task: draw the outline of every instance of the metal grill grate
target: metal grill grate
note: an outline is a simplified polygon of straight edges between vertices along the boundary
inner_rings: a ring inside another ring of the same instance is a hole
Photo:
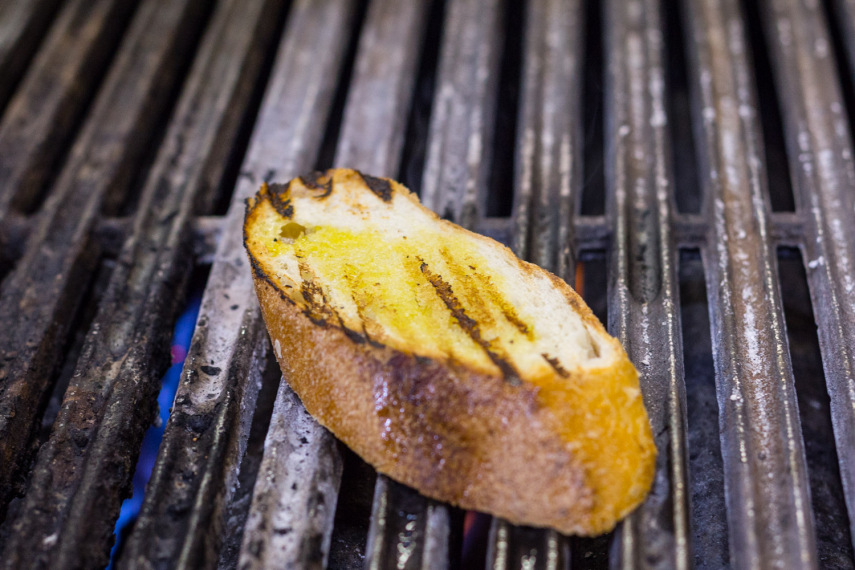
[[[0,568],[105,566],[115,521],[129,487],[145,427],[151,423],[171,329],[193,272],[210,266],[198,323],[142,510],[116,563],[119,568],[213,567],[524,568],[854,568],[855,435],[855,184],[851,132],[855,101],[855,2],[848,0],[525,0],[422,0],[218,0],[43,0],[0,4]],[[654,489],[644,504],[607,537],[580,540],[469,515],[464,538],[464,514],[374,473],[314,422],[274,370],[242,245],[243,200],[261,184],[334,164],[399,178],[440,214],[511,245],[516,252],[576,284],[637,363],[659,453]]]

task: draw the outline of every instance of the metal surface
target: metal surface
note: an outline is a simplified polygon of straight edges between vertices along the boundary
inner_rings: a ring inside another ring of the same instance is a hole
[[[335,155],[336,165],[375,174],[397,172],[403,147],[406,120],[410,105],[430,0],[418,0],[401,4],[386,0],[376,0],[370,3],[358,44],[354,74],[349,86],[345,113]]]
[[[105,563],[114,520],[137,458],[140,437],[154,410],[157,379],[167,365],[166,342],[195,265],[212,264],[195,333],[140,516],[129,535],[117,567],[306,567],[555,569],[564,568],[781,568],[852,567],[855,508],[855,182],[851,134],[855,87],[854,0],[604,0],[600,1],[506,0],[160,1],[0,0],[0,567],[81,567]],[[483,518],[466,537],[484,549],[465,555],[461,512],[375,474],[316,424],[284,383],[273,404],[272,359],[242,245],[243,201],[264,181],[280,181],[328,165],[358,168],[373,175],[401,177],[441,214],[510,245],[518,254],[577,284],[626,347],[638,370],[659,453],[653,493],[614,533],[591,541]],[[803,260],[813,315],[794,315],[787,282]],[[815,314],[819,344],[788,345],[812,335]],[[776,247],[800,248],[780,264]]]
[[[767,38],[782,104],[785,133],[797,210],[806,228],[801,244],[807,264],[807,272],[817,324],[837,448],[850,525],[850,536],[855,538],[855,458],[851,452],[855,445],[855,193],[855,171],[851,133],[832,46],[832,42],[821,7],[815,3],[771,1],[766,5]],[[844,36],[852,68],[855,45],[851,36]],[[846,10],[850,19],[855,13],[853,2],[846,2]],[[852,19],[842,23],[844,30],[852,28]]]
[[[528,3],[525,15],[524,52],[516,160],[516,167],[513,248],[516,254],[551,271],[571,283],[574,279],[576,258],[573,219],[577,212],[581,191],[582,134],[581,107],[581,56],[583,45],[584,2],[544,0],[533,0]]]
[[[147,567],[161,563],[171,567],[192,568],[216,560],[221,537],[223,508],[234,491],[236,472],[245,448],[267,344],[242,241],[244,199],[255,192],[260,181],[310,169],[319,148],[323,125],[328,113],[344,49],[326,49],[335,37],[346,34],[351,2],[321,3],[302,1],[292,6],[282,44],[257,121],[211,272],[179,390],[138,521],[127,545],[126,567]],[[306,56],[323,52],[324,58]],[[284,120],[299,116],[299,121]]]
[[[10,213],[10,209],[29,210],[39,207],[37,202],[65,147],[71,142],[73,134],[115,50],[136,3],[117,0],[78,0],[63,7],[15,95],[10,101],[0,124],[0,222]],[[13,22],[5,25],[11,31],[19,23]],[[3,82],[14,80],[5,78]]]
[[[90,243],[90,233],[99,213],[111,203],[121,202],[139,168],[155,131],[152,122],[168,103],[168,95],[192,48],[204,9],[200,3],[192,1],[169,3],[147,1],[135,18],[116,63],[50,195],[45,202],[32,229],[24,253],[0,289],[0,319],[5,325],[0,331],[0,376],[5,380],[0,387],[0,509],[9,500],[14,474],[23,466],[42,404],[50,389],[64,337],[98,257],[97,244]],[[153,27],[163,31],[156,37],[147,32]]]
[[[632,0],[628,2],[607,2],[604,14],[609,25],[606,44],[606,163],[607,213],[613,224],[613,248],[611,252],[609,330],[621,341],[639,372],[641,387],[658,451],[656,474],[651,492],[641,506],[618,526],[615,565],[623,568],[689,568],[685,398],[679,315],[677,311],[675,252],[671,228],[673,193],[665,98],[664,43],[661,12],[656,1]]]
[[[177,109],[176,115],[141,194],[139,207],[144,213],[136,217],[132,233],[125,242],[72,379],[49,440],[41,447],[24,505],[14,524],[15,538],[7,546],[3,565],[16,568],[39,550],[40,564],[62,567],[104,563],[120,504],[133,472],[128,454],[140,446],[144,429],[152,420],[153,407],[139,402],[151,402],[164,370],[168,330],[159,324],[172,317],[191,266],[190,227],[193,211],[209,211],[240,125],[275,22],[276,2],[223,2],[214,16]],[[166,26],[164,7],[153,3],[141,9],[140,29],[148,39],[147,26]],[[198,11],[176,10],[174,20],[199,18]],[[163,42],[164,51],[175,47],[169,42]],[[131,50],[146,49],[132,44]],[[128,66],[130,74],[139,70]]]
[[[533,0],[526,5],[520,107],[516,146],[515,190],[511,247],[519,257],[537,264],[573,283],[577,256],[573,222],[580,200],[582,139],[581,112],[581,83],[575,80],[580,73],[583,42],[584,3],[546,0]],[[567,567],[569,563],[569,540],[550,530],[515,528],[505,521],[494,519],[491,525],[488,547],[488,567],[497,570],[526,567],[550,570]]]
[[[505,521],[494,518],[490,528],[486,567],[490,570],[503,570],[511,568],[554,570],[570,567],[571,561],[569,540],[554,531],[527,527],[514,526]]]
[[[0,85],[0,113],[5,106],[23,74],[52,21],[59,4],[59,0],[39,0],[30,2],[6,2],[0,5],[0,77],[5,78]]]
[[[687,12],[693,24],[689,50],[694,60],[695,113],[698,135],[700,173],[706,199],[705,210],[710,219],[708,242],[704,252],[711,309],[716,372],[732,563],[740,567],[788,568],[817,566],[807,472],[776,272],[775,260],[769,236],[769,206],[755,93],[751,83],[751,71],[744,20],[737,2],[700,1],[688,2]]]
[[[335,164],[359,169],[367,173],[386,173],[399,171],[407,114],[410,107],[425,27],[423,23],[429,13],[430,1],[409,2],[403,7],[388,0],[382,0],[370,4],[357,51],[354,75],[351,83],[335,157]],[[366,568],[377,570],[384,568],[441,568],[448,564],[449,508],[427,499],[380,474],[376,482],[365,559]]]
[[[501,45],[502,6],[497,0],[487,0],[481,3],[464,0],[448,0],[440,53],[438,82],[434,96],[422,193],[423,203],[444,217],[469,228],[474,227],[477,219],[485,216],[487,187],[491,156],[491,145]]]
[[[298,398],[283,379],[277,395],[270,427],[265,443],[264,458],[255,487],[249,518],[246,523],[238,566],[243,570],[258,568],[322,568],[326,567],[342,469],[341,457],[335,451],[335,439],[309,415]]]

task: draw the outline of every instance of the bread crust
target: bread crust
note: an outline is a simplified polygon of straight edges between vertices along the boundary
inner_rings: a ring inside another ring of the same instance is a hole
[[[592,530],[579,523],[587,519],[593,503],[592,491],[585,485],[583,471],[556,433],[549,429],[552,419],[537,401],[537,390],[527,384],[515,388],[500,377],[474,373],[466,368],[406,354],[391,348],[356,342],[339,327],[317,325],[265,279],[256,277],[256,290],[280,366],[309,413],[382,474],[420,490],[423,494],[468,509],[487,510],[514,523],[553,527],[567,534],[590,534]],[[485,509],[485,505],[501,505],[501,509]]]
[[[610,365],[558,371],[545,380],[509,382],[503,374],[484,373],[457,361],[423,357],[406,349],[395,349],[331,322],[318,320],[309,308],[299,305],[281,289],[250,252],[256,291],[276,355],[285,377],[312,415],[379,472],[419,490],[423,494],[464,508],[491,513],[513,523],[554,528],[565,534],[594,535],[606,532],[641,502],[652,484],[656,452],[647,418],[639,397],[637,373],[617,341],[608,336],[592,312],[565,282],[536,266],[517,259],[520,271],[545,273],[587,325],[603,334],[599,342],[611,344],[618,356]],[[264,189],[256,200],[264,199]]]

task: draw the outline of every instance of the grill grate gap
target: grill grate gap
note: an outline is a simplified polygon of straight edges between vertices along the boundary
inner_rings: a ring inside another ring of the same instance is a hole
[[[238,131],[228,159],[228,164],[223,173],[213,199],[213,206],[210,213],[217,216],[226,216],[240,171],[259,113],[264,94],[270,82],[271,72],[277,53],[276,47],[282,37],[287,19],[291,11],[292,2],[288,0],[285,5],[278,13],[279,17],[274,31],[270,36],[268,44],[264,46],[264,56],[255,84],[241,120],[241,125]],[[197,211],[197,214],[203,215],[208,213]]]
[[[783,129],[783,121],[780,100],[776,91],[772,70],[772,65],[765,38],[765,31],[761,22],[758,4],[752,0],[743,0],[743,12],[745,16],[746,30],[750,43],[750,54],[754,79],[754,84],[757,88],[757,103],[762,134],[771,208],[773,212],[791,212],[796,211]]]
[[[848,16],[841,4],[845,0],[823,0],[824,14],[833,48],[834,57],[837,67],[837,75],[841,87],[841,91],[850,129],[850,138],[852,129],[855,124],[855,42],[849,37],[850,49],[846,49],[844,39],[847,33],[845,27],[848,23],[851,30],[852,22],[843,21]],[[831,5],[832,1],[837,6],[836,12]]]
[[[697,570],[725,568],[730,566],[724,482],[724,471],[719,437],[719,418],[710,325],[709,305],[702,259],[698,249],[680,250],[679,267],[680,300],[687,406],[688,442],[688,463],[691,492],[691,504],[690,523],[694,563]]]
[[[610,548],[614,541],[614,533],[610,533],[602,536],[587,538],[579,537],[571,539],[571,560],[570,567],[574,570],[605,570],[609,569]]]
[[[130,172],[130,183],[117,185],[125,192],[108,191],[101,209],[102,216],[132,217],[136,212],[151,167],[156,159],[166,133],[172,122],[177,103],[182,92],[191,67],[196,58],[204,34],[211,19],[214,3],[208,3],[197,11],[197,20],[181,43],[182,57],[174,72],[176,79],[169,87],[169,91],[165,97],[160,115],[156,118],[157,124],[153,127],[147,144],[141,156],[136,157],[136,164]]]
[[[270,425],[274,404],[281,379],[281,372],[272,350],[268,348],[265,368],[262,374],[262,384],[259,392],[246,450],[240,465],[238,480],[238,488],[227,509],[225,519],[224,542],[221,548],[218,568],[222,570],[237,567],[245,524],[248,517],[253,496],[253,491],[263,456],[265,439]]]
[[[434,0],[430,8],[421,57],[419,64],[410,111],[407,121],[398,176],[400,181],[412,191],[420,196],[427,151],[432,110],[436,83],[446,0]]]
[[[489,539],[492,517],[486,514],[468,510],[465,515],[460,561],[460,568],[466,569],[471,568],[485,568],[487,561],[487,553],[489,546]]]
[[[342,443],[337,442],[343,462],[342,482],[337,503],[329,555],[328,568],[362,568],[365,560],[367,537],[367,530],[369,526],[376,476],[375,470]]]
[[[602,11],[602,0],[591,0],[585,3],[584,47],[582,61],[582,115],[584,134],[582,169],[583,182],[581,195],[580,214],[584,216],[599,216],[605,213],[604,134],[604,57]]]
[[[169,362],[160,368],[164,370],[157,381],[156,403],[151,425],[146,426],[138,455],[132,459],[131,473],[133,474],[114,526],[114,543],[110,553],[110,563],[106,570],[113,570],[122,558],[127,539],[135,525],[156,458],[163,440],[163,435],[168,418],[172,411],[172,405],[198,315],[201,299],[212,267],[208,264],[195,264],[192,269],[186,285],[178,289],[182,297],[175,305],[175,310],[163,327],[169,327]],[[169,404],[164,414],[164,404],[168,398]]]
[[[608,268],[605,250],[596,250],[582,250],[579,255],[579,261],[577,269],[576,283],[574,287],[593,311],[594,315],[600,320],[604,327],[608,324],[608,299],[607,294]]]
[[[665,66],[666,82],[669,88],[665,90],[669,130],[672,140],[671,149],[674,179],[673,189],[678,213],[697,214],[701,211],[703,185],[699,178],[691,113],[685,34],[683,25],[684,19],[681,3],[676,0],[663,0],[664,51],[666,58]]]
[[[802,432],[807,460],[819,558],[823,567],[848,568],[855,566],[849,530],[849,523],[838,465],[838,458],[831,420],[829,398],[825,382],[816,328],[803,260],[800,251],[794,248],[779,248],[779,273],[783,305],[798,401]]]
[[[23,216],[17,215],[8,215],[0,224],[0,289],[7,276],[11,274],[15,265],[23,254],[27,236],[32,226],[29,219]]]
[[[492,158],[487,187],[486,217],[507,217],[511,215],[514,193],[515,147],[522,67],[522,40],[525,27],[525,1],[508,0],[503,7],[503,42],[499,72],[498,94],[495,111]]]
[[[352,21],[352,27],[348,41],[345,58],[341,68],[340,76],[332,102],[314,168],[318,170],[325,170],[334,166],[347,167],[351,165],[335,165],[335,158],[339,137],[344,117],[344,111],[353,75],[360,38],[368,9],[368,0],[359,0]],[[302,173],[292,173],[297,176]],[[384,173],[375,173],[381,175]]]

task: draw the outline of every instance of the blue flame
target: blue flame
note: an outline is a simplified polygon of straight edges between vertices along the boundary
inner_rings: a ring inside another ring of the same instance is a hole
[[[141,446],[141,450],[133,478],[133,489],[132,496],[124,501],[114,530],[115,540],[110,556],[110,563],[107,568],[112,570],[117,552],[119,552],[130,525],[136,520],[142,504],[145,490],[155,462],[168,418],[174,400],[186,355],[190,345],[201,302],[201,295],[197,294],[190,299],[187,307],[176,323],[171,348],[172,364],[162,379],[162,385],[158,398],[159,416],[156,422],[146,432]]]

